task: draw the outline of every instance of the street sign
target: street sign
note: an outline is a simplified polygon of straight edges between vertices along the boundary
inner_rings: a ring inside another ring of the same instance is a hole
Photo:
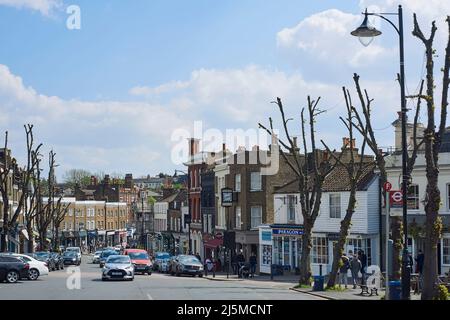
[[[390,192],[392,189],[392,184],[390,182],[386,182],[384,185],[384,188],[385,192]]]
[[[390,194],[390,204],[391,208],[401,208],[403,205],[403,195],[402,191],[391,191]]]
[[[389,194],[390,214],[392,216],[402,216],[403,212],[402,210],[403,206],[403,195],[402,191],[397,190],[395,191],[390,191]]]

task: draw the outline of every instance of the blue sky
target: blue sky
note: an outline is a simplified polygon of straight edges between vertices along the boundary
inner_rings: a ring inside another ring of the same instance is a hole
[[[222,131],[231,128],[252,129],[272,115],[277,120],[277,114],[270,102],[278,96],[284,98],[290,115],[296,117],[308,94],[323,97],[323,107],[330,110],[318,124],[318,134],[337,149],[345,132],[335,119],[344,112],[341,90],[342,85],[352,86],[352,72],[360,73],[363,83],[375,99],[380,112],[376,112],[375,120],[382,140],[392,145],[393,133],[388,126],[395,118],[398,105],[398,89],[394,83],[399,61],[395,35],[385,24],[377,25],[385,34],[366,49],[348,33],[362,21],[359,14],[366,6],[380,10],[396,10],[389,0],[317,1],[284,0],[280,1],[236,0],[208,1],[204,0],[178,1],[62,0],[0,0],[0,129],[9,130],[14,154],[23,158],[22,125],[27,121],[35,124],[37,138],[44,143],[47,149],[54,148],[59,156],[60,172],[72,168],[82,168],[94,171],[132,173],[139,175],[170,171],[180,165],[172,163],[170,153],[174,146],[170,139],[175,129],[192,127],[194,121],[203,121],[206,128],[216,128]],[[410,34],[411,12],[421,8],[418,0],[404,2],[406,16],[408,89],[413,93],[423,71],[423,49]],[[442,20],[443,12],[450,12],[450,3],[430,0],[421,17],[426,31],[432,18]],[[76,3],[81,9],[81,30],[67,30],[65,7]],[[445,32],[441,28],[437,43],[437,50],[444,46]]]

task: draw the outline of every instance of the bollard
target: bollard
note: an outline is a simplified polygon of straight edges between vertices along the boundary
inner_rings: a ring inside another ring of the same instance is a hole
[[[319,266],[319,275],[322,276],[323,275],[322,272],[323,265],[321,263]]]
[[[273,264],[271,264],[271,280],[275,279],[274,278],[273,271]]]

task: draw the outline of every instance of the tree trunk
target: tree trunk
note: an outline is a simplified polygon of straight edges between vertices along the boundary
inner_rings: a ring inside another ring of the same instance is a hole
[[[59,236],[58,238],[59,231],[59,227],[57,226],[55,226],[54,238],[54,242],[53,247],[55,251],[57,251],[59,247]]]
[[[302,253],[300,263],[300,274],[299,285],[311,285],[311,277],[312,273],[311,270],[310,255],[312,247],[312,229],[309,224],[309,223],[304,222],[304,232],[302,236]]]
[[[7,235],[9,232],[9,224],[8,226],[9,218],[9,201],[8,197],[3,196],[3,226],[1,236],[1,243],[0,252],[7,252],[8,250]]]
[[[401,280],[402,255],[403,245],[403,225],[401,217],[394,217],[392,220],[392,227],[393,253],[392,270],[393,276],[393,280]]]
[[[356,204],[356,183],[355,183],[350,193],[349,200],[346,215],[342,221],[341,220],[341,225],[339,239],[335,246],[334,250],[333,257],[332,269],[328,280],[327,287],[334,287],[336,283],[337,276],[341,262],[341,258],[344,252],[344,248],[347,241],[348,236],[352,218]]]
[[[429,165],[427,159],[427,178],[428,182],[427,189],[427,193],[428,199],[425,207],[426,217],[426,238],[429,240],[425,242],[424,253],[424,286],[422,294],[422,300],[430,300],[437,296],[437,286],[436,286],[438,275],[438,254],[437,249],[439,240],[441,236],[442,224],[438,217],[438,213],[441,199],[440,195],[440,191],[438,187],[438,177],[439,171],[437,167]],[[426,157],[432,157],[431,153],[430,155],[426,155]]]
[[[34,251],[34,243],[33,238],[34,240],[33,230],[31,224],[32,223],[28,223],[27,227],[28,237],[29,235],[29,240],[27,245],[27,249],[28,253],[33,253]]]

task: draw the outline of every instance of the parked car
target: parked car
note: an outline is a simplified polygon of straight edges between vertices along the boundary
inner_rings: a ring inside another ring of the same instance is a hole
[[[101,254],[99,264],[101,269],[105,264],[108,257],[113,255],[117,255],[117,252],[114,250],[103,250]]]
[[[129,256],[134,266],[134,270],[135,272],[139,272],[143,274],[147,273],[149,275],[153,274],[152,273],[152,269],[153,265],[150,259],[148,254],[145,250],[135,249],[125,249],[124,254]]]
[[[76,252],[80,261],[81,264],[82,255],[80,247],[67,247],[65,251],[67,252],[67,251],[71,252],[70,251]]]
[[[94,253],[92,263],[94,264],[98,264],[100,262],[100,258],[102,251],[100,250],[101,251],[97,251]]]
[[[162,272],[161,267],[165,260],[166,264],[171,257],[171,254],[166,252],[157,252],[155,255],[154,270]]]
[[[199,261],[197,257],[190,255],[179,255],[172,259],[171,262],[170,271],[171,275],[179,276],[183,274],[192,275],[195,277],[197,274],[199,277],[203,277],[203,264]]]
[[[131,261],[130,256],[126,255],[110,255],[106,260],[105,264],[102,270],[102,281],[116,279],[130,280],[130,281],[134,280],[134,267]]]
[[[64,268],[64,264],[63,257],[58,253],[54,252],[52,253],[51,254],[51,258],[53,259],[56,271],[57,270],[63,270]]]
[[[8,253],[4,253],[3,256],[11,256],[20,258],[23,262],[28,263],[30,266],[28,274],[26,278],[30,280],[37,280],[40,276],[44,276],[48,275],[49,271],[46,263],[24,254]]]
[[[41,251],[37,252],[36,252],[30,256],[40,261],[47,263],[47,268],[48,266],[49,271],[53,271],[56,269],[55,262],[52,258],[50,252]]]
[[[30,265],[22,260],[18,257],[9,256],[1,255],[0,258],[0,282],[5,281],[9,283],[16,283],[20,278],[28,278]]]
[[[80,261],[78,254],[74,251],[66,251],[65,253],[64,251],[63,257],[62,255],[64,265],[78,265],[78,267],[81,263],[81,259]]]

